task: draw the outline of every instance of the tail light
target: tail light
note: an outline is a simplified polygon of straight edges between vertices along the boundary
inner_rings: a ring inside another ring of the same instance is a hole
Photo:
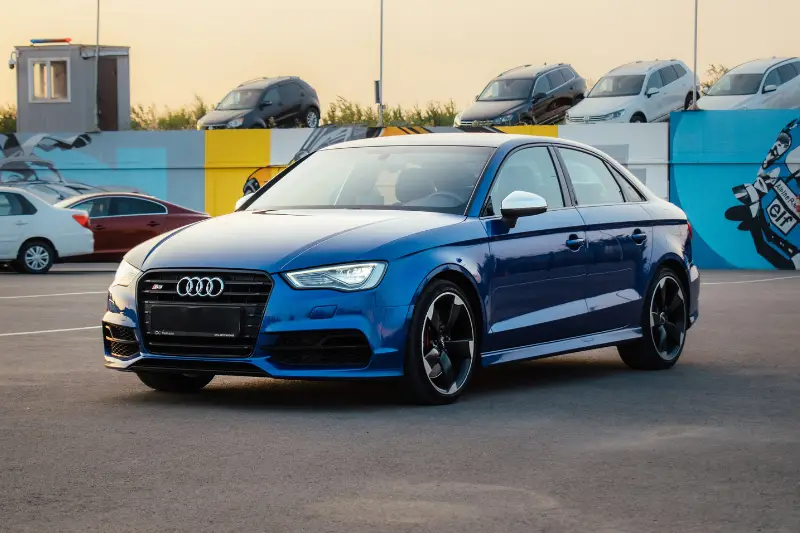
[[[80,213],[78,214],[74,214],[72,215],[73,219],[77,222],[82,226],[88,229],[90,228],[89,221],[89,216],[86,214]]]
[[[688,239],[691,241],[693,238],[693,229],[691,224],[687,219],[688,233]]]

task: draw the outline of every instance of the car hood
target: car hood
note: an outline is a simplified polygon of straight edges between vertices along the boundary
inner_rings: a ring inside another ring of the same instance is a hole
[[[461,115],[461,120],[488,120],[496,118],[525,104],[525,100],[512,100],[508,101],[488,101],[484,102],[478,101],[473,104],[464,111]]]
[[[284,211],[243,211],[208,219],[159,236],[136,247],[127,254],[125,259],[134,266],[143,270],[159,268],[222,268],[262,270],[272,273],[315,266],[360,260],[388,260],[424,248],[425,239],[412,239],[414,249],[391,244],[407,237],[456,224],[465,220],[464,216],[423,212],[364,210],[288,210]]]
[[[252,109],[246,109],[242,110],[213,110],[208,113],[198,120],[198,124],[202,125],[209,124],[224,124],[234,119],[243,117],[249,113]]]
[[[597,116],[605,115],[620,110],[627,109],[635,103],[637,96],[627,96],[623,97],[608,97],[586,98],[581,101],[569,111],[570,117]]]
[[[753,100],[755,95],[718,96],[709,96],[705,95],[698,99],[697,104],[698,108],[705,110],[721,110],[736,109],[744,107]]]

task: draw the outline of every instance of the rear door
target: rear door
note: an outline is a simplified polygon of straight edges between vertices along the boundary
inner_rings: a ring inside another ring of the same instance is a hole
[[[588,257],[586,296],[588,334],[635,326],[640,323],[640,315],[649,272],[653,226],[652,218],[641,205],[644,199],[631,184],[602,159],[590,152],[572,148],[559,147],[558,152],[570,185],[577,208],[586,226]]]
[[[16,258],[21,242],[25,227],[29,222],[23,214],[23,208],[16,194],[2,192],[0,195],[0,260],[11,260]]]
[[[685,99],[685,95],[678,81],[678,74],[671,64],[659,70],[663,84],[662,92],[664,96],[665,109],[663,111],[664,119],[672,111],[683,107]]]
[[[164,232],[167,226],[167,210],[164,205],[155,201],[136,197],[118,196],[111,199],[111,212],[116,224],[115,238],[118,249],[126,252],[141,243]]]
[[[302,103],[301,90],[298,84],[293,82],[288,82],[279,87],[282,101],[284,105],[285,115],[283,120],[288,121],[294,121],[300,114]]]
[[[551,149],[544,145],[519,148],[510,154],[499,169],[483,212],[482,221],[489,237],[493,269],[489,274],[490,289],[488,335],[485,345],[487,351],[505,350],[579,336],[585,329],[586,304],[584,297],[587,263],[584,223],[575,207],[571,205],[563,180],[558,174]],[[519,218],[513,227],[503,220],[500,211],[502,200],[515,191],[536,193],[547,201],[548,211],[537,215]]]

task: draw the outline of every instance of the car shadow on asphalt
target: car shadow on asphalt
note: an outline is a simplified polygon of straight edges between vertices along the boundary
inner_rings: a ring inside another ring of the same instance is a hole
[[[229,407],[235,409],[270,409],[341,410],[409,407],[416,407],[404,398],[402,382],[395,380],[373,381],[301,381],[266,379],[230,378],[218,377],[205,389],[198,394],[178,395],[143,390],[125,400],[146,404]],[[554,389],[580,386],[631,373],[617,358],[588,359],[577,356],[565,356],[546,360],[505,365],[481,370],[466,393],[456,404],[489,399],[501,401],[507,396],[519,397],[520,392],[530,391],[530,401],[535,401],[539,393],[550,392]]]

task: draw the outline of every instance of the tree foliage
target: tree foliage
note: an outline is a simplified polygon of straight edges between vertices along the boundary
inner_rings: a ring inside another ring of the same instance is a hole
[[[727,73],[730,69],[722,65],[718,65],[712,64],[706,72],[707,79],[701,82],[701,93],[705,93],[723,76]]]
[[[153,104],[145,108],[141,103],[131,108],[131,129],[136,130],[185,130],[196,129],[198,120],[208,113],[210,106],[203,101],[199,96],[195,95],[193,103],[175,109],[165,108],[164,112],[159,112]]]
[[[15,105],[6,106],[0,107],[0,134],[8,134],[16,132],[16,119],[17,115]]]
[[[454,102],[451,100],[445,103],[437,102],[429,102],[423,109],[418,105],[406,109],[400,106],[386,107],[384,111],[384,125],[389,126],[452,126],[458,111]],[[378,126],[378,113],[376,107],[370,106],[365,106],[338,96],[335,101],[330,103],[323,122],[328,125],[351,125]]]

